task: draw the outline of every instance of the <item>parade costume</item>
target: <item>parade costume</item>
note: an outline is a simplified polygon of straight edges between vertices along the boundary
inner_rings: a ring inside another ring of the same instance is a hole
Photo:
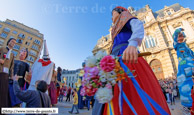
[[[178,36],[180,32],[181,34],[182,28],[178,28],[180,29],[176,29],[173,35],[174,42],[173,45],[175,50],[176,50],[178,60],[178,64],[177,81],[179,89],[180,95],[181,104],[186,107],[190,107],[192,106],[191,89],[193,85],[192,79],[192,75],[194,75],[194,54],[192,50],[187,46],[186,42],[178,43]],[[184,36],[185,38],[185,35],[186,34],[182,33]]]
[[[25,77],[28,73],[30,69],[29,64],[26,63],[26,62],[18,60],[15,60],[14,63],[14,76],[16,74],[21,77],[19,78],[18,82],[20,87],[24,90],[28,89],[29,85],[29,84],[25,79]]]
[[[78,73],[79,78],[77,84],[76,82],[77,85],[76,86],[78,93],[77,92],[78,96],[78,107],[79,109],[83,109],[85,105],[85,100],[84,100],[82,95],[79,93],[81,93],[82,85],[81,84],[82,78],[84,74],[84,69],[83,69],[85,66],[85,62],[83,62],[82,65],[83,68],[81,69],[79,75]]]
[[[10,49],[7,47],[1,47],[0,50],[0,59],[4,60],[4,64],[0,64],[0,108],[4,107],[8,107],[9,105],[9,79],[11,79],[13,75],[14,59],[14,55],[11,53],[12,49]]]
[[[29,72],[30,67],[29,66],[26,62],[19,60],[14,60],[14,75],[18,75],[19,77],[18,82],[21,89],[22,90],[27,90],[29,86],[29,84],[25,79],[26,75],[27,77]],[[10,83],[9,86],[9,91],[11,102],[11,106],[14,106],[21,103],[23,102],[19,100],[15,95],[13,89],[13,83]],[[26,58],[28,56],[27,54]]]
[[[108,103],[106,103],[103,105],[98,103],[96,99],[94,107],[93,115],[130,115],[134,114],[141,115],[145,115],[154,114],[158,115],[160,114],[156,108],[152,106],[147,107],[149,106],[148,102],[146,105],[145,100],[147,100],[151,98],[154,103],[160,106],[159,112],[161,110],[166,114],[170,114],[170,112],[164,96],[161,89],[159,84],[152,70],[145,60],[141,57],[138,58],[138,63],[136,64],[126,63],[121,67],[126,66],[125,69],[127,68],[131,70],[135,70],[136,71],[132,75],[137,77],[133,78],[127,78],[127,80],[123,80],[117,83],[114,87],[113,95],[113,99]],[[117,56],[118,56],[122,55],[124,51],[128,46],[132,46],[137,47],[137,45],[141,45],[141,42],[144,36],[144,32],[143,23],[139,20],[131,15],[125,8],[121,7],[117,7],[118,9],[122,9],[123,10],[119,18],[115,24],[112,29],[112,35],[113,43],[111,49],[111,54]],[[143,94],[139,94],[139,91],[135,88],[139,87],[143,90]],[[120,61],[120,65],[121,63],[123,61]]]
[[[51,79],[50,85],[48,87],[49,96],[51,100],[51,103],[52,105],[57,104],[57,95],[56,82],[56,73],[57,72],[53,71],[53,75]]]
[[[194,101],[192,103],[191,111],[190,109],[191,115],[194,115]],[[194,100],[194,87],[192,85],[191,94],[191,98]],[[194,78],[193,77],[193,79],[194,79]]]
[[[50,61],[50,56],[49,58],[48,50],[46,44],[46,40],[44,40],[44,50],[43,59],[37,59],[33,65],[32,68],[32,76],[29,88],[29,90],[36,90],[36,89],[35,85],[36,81],[41,80],[47,81],[45,82],[49,85],[51,81],[52,75],[53,75],[54,63]]]
[[[61,73],[62,69],[59,67],[58,66],[57,75],[57,81],[56,85],[57,91],[57,97],[59,97],[60,85],[58,82],[61,82]]]

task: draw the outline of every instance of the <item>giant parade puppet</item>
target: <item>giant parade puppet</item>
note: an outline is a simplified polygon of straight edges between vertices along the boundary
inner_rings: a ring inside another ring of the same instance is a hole
[[[149,65],[141,56],[148,53],[141,53],[137,50],[137,46],[140,46],[143,38],[144,38],[144,30],[143,23],[135,17],[131,15],[127,9],[123,7],[117,7],[112,10],[113,25],[111,35],[112,33],[112,45],[108,54],[102,51],[98,52],[95,56],[91,56],[87,58],[86,62],[86,66],[84,69],[84,75],[82,80],[82,84],[81,95],[93,96],[96,98],[92,112],[92,115],[148,115],[169,115],[170,113],[169,109],[162,91],[157,79]]]
[[[181,104],[186,107],[190,107],[192,106],[191,89],[193,85],[192,77],[194,74],[194,52],[187,46],[185,37],[186,37],[185,33],[183,28],[180,28],[176,29],[173,35],[174,42],[173,45],[175,50],[176,50],[178,60],[178,64],[177,81],[179,89],[180,95]]]
[[[42,80],[46,81],[48,85],[51,83],[51,79],[53,75],[53,72],[55,64],[51,61],[49,55],[46,43],[46,40],[44,40],[44,46],[43,55],[42,59],[37,59],[33,65],[31,69],[32,71],[32,75],[30,84],[29,89],[30,90],[36,90],[36,89],[35,85],[36,81]]]

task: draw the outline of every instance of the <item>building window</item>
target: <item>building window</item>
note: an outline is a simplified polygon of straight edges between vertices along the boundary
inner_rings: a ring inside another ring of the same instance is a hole
[[[37,45],[32,45],[32,49],[34,49],[38,51],[39,50]]]
[[[7,36],[7,34],[5,33],[1,33],[1,35],[0,35],[2,38],[6,38]]]
[[[29,33],[30,33],[30,30],[24,30]]]
[[[146,48],[152,48],[156,46],[156,39],[151,36],[146,36],[145,38],[145,42]]]
[[[36,39],[35,41],[34,39],[34,43],[38,44],[39,45],[40,45],[40,41]]]
[[[4,44],[4,40],[0,39],[0,45],[3,45]]]
[[[30,42],[26,42],[25,45],[29,46],[30,44]]]
[[[20,46],[16,44],[15,44],[13,48],[13,49],[18,50],[20,49]]]
[[[1,23],[0,25],[0,29],[2,27]]]
[[[16,57],[18,53],[17,51],[12,50],[12,52],[14,55]]]
[[[16,42],[22,44],[23,42],[23,40],[19,39],[17,39]]]
[[[27,60],[33,62],[34,62],[34,58],[32,56],[28,56]]]
[[[142,20],[142,23],[145,24],[146,23],[145,20]]]
[[[7,28],[7,27],[3,29],[3,31],[9,33],[10,32],[10,28]]]
[[[24,39],[25,37],[25,35],[21,33],[17,36]]]
[[[145,42],[146,48],[149,48],[148,41],[146,39]]]
[[[38,34],[38,35],[36,36],[41,37],[43,36]]]
[[[12,31],[13,34],[17,34],[17,31]]]
[[[167,11],[166,11],[168,15],[171,15],[171,11],[169,10]]]
[[[16,38],[14,36],[10,36],[9,38]]]
[[[37,56],[37,52],[36,52],[32,50],[29,52],[30,55]]]
[[[151,39],[152,43],[152,46],[155,47],[156,45],[155,40],[154,42],[154,38]]]
[[[31,40],[32,40],[32,37],[28,36],[28,39]]]

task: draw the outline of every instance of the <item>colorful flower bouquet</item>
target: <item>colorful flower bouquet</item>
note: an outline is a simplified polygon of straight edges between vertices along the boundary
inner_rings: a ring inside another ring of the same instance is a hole
[[[83,96],[87,95],[88,96],[94,96],[95,94],[95,98],[100,102],[98,103],[106,103],[110,101],[113,97],[112,87],[120,80],[126,79],[127,76],[123,69],[120,65],[119,61],[119,57],[114,56],[110,55],[108,55],[104,52],[100,51],[94,56],[88,57],[86,61],[86,65],[84,69],[84,74],[82,80],[82,86],[81,93],[79,93]]]

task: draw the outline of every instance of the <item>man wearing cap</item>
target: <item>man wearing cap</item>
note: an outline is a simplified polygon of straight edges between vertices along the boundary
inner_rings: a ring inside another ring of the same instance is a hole
[[[8,107],[9,105],[9,92],[8,94],[9,90],[8,88],[9,86],[9,79],[12,79],[13,77],[14,58],[14,57],[13,53],[11,53],[14,46],[16,42],[16,39],[14,38],[10,38],[7,43],[7,46],[5,47],[1,47],[0,50],[0,108],[4,107]]]
[[[50,62],[50,59],[46,43],[46,40],[44,40],[44,50],[42,59],[37,59],[33,65],[31,69],[32,71],[32,75],[30,84],[29,89],[30,90],[36,90],[35,84],[37,82],[35,81],[42,80],[46,81],[48,85],[50,84],[51,80],[53,74],[54,64],[51,60]]]

